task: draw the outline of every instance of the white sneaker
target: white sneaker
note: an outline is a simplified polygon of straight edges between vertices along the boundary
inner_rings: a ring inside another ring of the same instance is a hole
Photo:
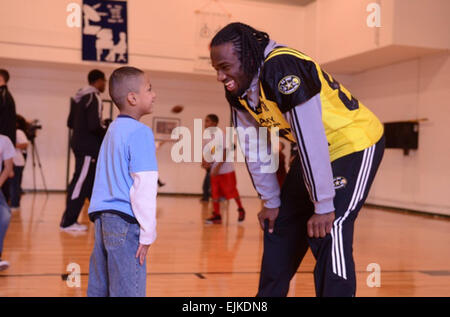
[[[76,223],[73,224],[67,227],[61,227],[59,228],[63,231],[87,231],[88,227],[85,225],[80,224],[76,222]]]
[[[2,261],[0,258],[0,271],[2,271],[8,269],[10,265],[9,262],[5,261]]]

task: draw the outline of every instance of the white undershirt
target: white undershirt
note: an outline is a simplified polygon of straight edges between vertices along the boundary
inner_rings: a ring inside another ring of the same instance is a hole
[[[133,180],[133,184],[130,190],[130,197],[133,213],[140,226],[140,232],[139,243],[146,245],[152,244],[156,239],[157,235],[156,228],[156,201],[157,189],[158,171],[144,171],[146,172],[131,173]]]

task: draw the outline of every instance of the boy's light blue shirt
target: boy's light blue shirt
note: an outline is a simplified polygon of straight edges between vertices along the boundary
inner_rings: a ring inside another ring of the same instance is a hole
[[[130,190],[133,184],[131,173],[135,173],[149,171],[157,171],[157,163],[155,149],[154,137],[151,129],[138,121],[128,116],[119,115],[110,125],[102,143],[97,163],[94,185],[88,214],[100,211],[113,210],[121,212],[135,218],[131,205],[130,196]]]

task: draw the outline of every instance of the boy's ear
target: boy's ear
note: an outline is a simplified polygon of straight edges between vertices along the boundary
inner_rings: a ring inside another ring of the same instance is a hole
[[[134,92],[128,92],[127,96],[127,100],[130,105],[135,106],[137,102],[136,95]]]

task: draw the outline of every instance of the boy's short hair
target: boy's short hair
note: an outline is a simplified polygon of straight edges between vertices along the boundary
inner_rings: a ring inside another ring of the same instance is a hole
[[[126,99],[129,92],[138,92],[140,83],[139,81],[133,80],[140,76],[144,75],[143,71],[137,68],[129,66],[117,68],[111,75],[109,81],[109,93],[113,101],[117,106],[120,110],[126,103]]]
[[[212,121],[217,124],[219,123],[219,119],[217,115],[213,114],[208,114],[206,117],[210,119]]]
[[[3,77],[3,78],[6,84],[9,80],[10,76],[9,77],[9,73],[8,71],[4,69],[0,69],[0,76]]]
[[[91,70],[88,75],[88,80],[89,84],[92,84],[99,79],[103,79],[106,80],[105,74],[101,71],[97,69],[93,69],[95,70]]]

